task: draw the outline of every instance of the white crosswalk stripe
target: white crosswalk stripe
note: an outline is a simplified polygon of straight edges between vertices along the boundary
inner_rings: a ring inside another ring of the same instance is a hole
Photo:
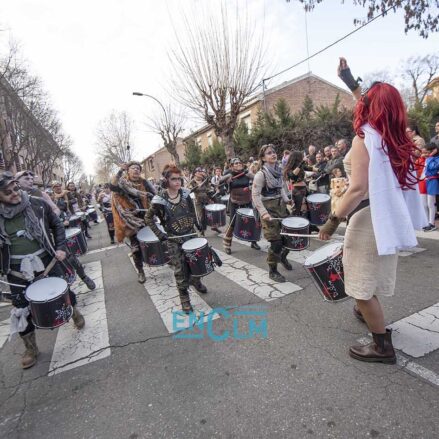
[[[103,283],[101,262],[99,261],[83,265],[87,275],[95,281],[96,285],[96,289],[90,292],[82,282],[75,283],[71,288],[76,292],[78,301],[78,307],[84,316],[86,322],[85,327],[81,330],[75,329],[72,324],[66,324],[59,328],[55,345],[49,369],[49,374],[52,375],[90,363],[109,356],[111,353],[109,346],[109,337]]]
[[[300,286],[290,282],[281,283],[275,282],[270,279],[267,271],[229,255],[215,249],[224,264],[220,267],[216,267],[216,271],[234,282],[241,287],[254,294],[265,301],[272,301],[302,289]]]
[[[194,323],[189,316],[183,316],[180,312],[178,316],[178,326],[174,325],[175,311],[181,311],[181,304],[172,269],[168,265],[160,267],[145,267],[146,282],[143,284],[169,333],[173,333],[184,328],[189,328]],[[212,309],[199,295],[193,292],[189,289],[191,303],[194,309],[195,313],[201,314],[202,318],[196,323],[207,322],[208,316]],[[215,314],[211,319],[219,318],[219,314]],[[130,258],[131,263],[134,265],[132,258]]]

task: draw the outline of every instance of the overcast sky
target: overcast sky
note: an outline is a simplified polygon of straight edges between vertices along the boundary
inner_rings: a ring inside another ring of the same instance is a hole
[[[102,0],[15,0],[0,2],[0,27],[8,30],[9,35],[20,42],[23,55],[29,60],[32,71],[41,77],[58,111],[65,130],[74,139],[74,149],[84,162],[87,173],[93,173],[96,125],[113,110],[127,111],[135,121],[134,145],[140,160],[160,147],[160,138],[148,132],[144,124],[145,117],[159,111],[156,104],[148,99],[132,96],[133,90],[152,94],[167,104],[170,100],[168,90],[169,65],[168,52],[173,43],[173,25],[178,27],[184,13],[190,18],[207,0]],[[347,57],[355,75],[364,75],[368,72],[380,70],[395,71],[401,60],[411,56],[433,53],[439,49],[439,34],[434,34],[426,40],[421,38],[414,31],[405,36],[402,13],[390,13],[310,61],[310,68],[312,72],[340,86],[335,70],[340,55]],[[247,4],[256,30],[264,31],[267,49],[267,68],[271,74],[277,72],[306,57],[305,14],[298,2],[288,3],[284,0],[248,0]],[[340,4],[339,0],[326,0],[307,16],[310,54],[318,50],[354,29],[353,19],[365,17],[364,8]],[[305,73],[309,68],[306,63],[269,82],[269,87]],[[197,126],[190,120],[185,135]],[[227,5],[234,5],[236,0],[227,0]],[[219,5],[219,0],[211,3]],[[246,2],[238,1],[241,6]]]

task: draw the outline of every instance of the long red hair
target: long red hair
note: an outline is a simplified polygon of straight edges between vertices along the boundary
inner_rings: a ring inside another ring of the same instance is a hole
[[[406,133],[407,121],[407,112],[402,99],[397,89],[391,85],[386,83],[375,83],[362,98],[358,101],[354,110],[354,115],[353,126],[354,130],[359,137],[364,138],[364,134],[360,128],[367,122],[382,136],[382,146],[383,150],[389,158],[393,170],[402,189],[413,189],[418,181],[414,169],[416,146],[410,139]]]

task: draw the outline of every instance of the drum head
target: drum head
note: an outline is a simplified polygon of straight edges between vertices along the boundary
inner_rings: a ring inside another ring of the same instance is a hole
[[[330,201],[330,196],[326,194],[316,193],[317,194],[312,194],[307,197],[308,202],[315,203],[324,203]]]
[[[89,214],[95,212],[95,209],[94,208],[90,208],[87,210],[87,214]]]
[[[343,243],[338,242],[336,243],[331,243],[324,246],[315,251],[314,253],[305,260],[304,266],[309,267],[319,265],[323,262],[330,259],[341,251],[343,247]]]
[[[251,217],[254,217],[254,214],[253,209],[249,208],[241,208],[237,210],[237,214],[240,215]]]
[[[298,217],[287,217],[289,218],[284,218],[282,221],[282,226],[284,226],[287,228],[300,229],[308,227],[310,223],[309,222],[306,218]]]
[[[226,209],[226,206],[223,204],[210,204],[205,206],[206,211],[212,211],[210,212],[218,211],[222,211]]]
[[[29,301],[36,302],[43,302],[52,300],[57,297],[64,293],[67,288],[67,283],[64,279],[56,277],[50,277],[36,281],[29,286],[27,288],[25,292],[26,297]]]
[[[77,228],[69,228],[65,230],[66,238],[67,239],[69,239],[81,233],[81,229]]]
[[[158,237],[154,234],[150,227],[145,227],[141,229],[140,229],[138,233],[137,234],[137,239],[140,241],[152,243],[155,242],[159,242],[159,241]],[[164,229],[163,228],[160,224],[157,224],[157,226],[161,232],[165,233]]]
[[[200,248],[206,245],[207,243],[207,239],[203,238],[194,238],[187,241],[182,245],[182,249],[185,251],[192,251],[196,249]]]
[[[75,214],[71,216],[70,215],[69,221],[76,221],[80,219],[81,217]]]
[[[221,199],[223,202],[227,202],[230,198],[230,195],[228,194],[223,196],[222,195]]]

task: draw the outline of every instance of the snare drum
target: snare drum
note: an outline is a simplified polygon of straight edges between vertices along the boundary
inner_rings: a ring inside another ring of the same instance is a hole
[[[162,266],[168,263],[170,259],[168,252],[168,248],[166,242],[161,242],[158,238],[153,232],[150,227],[143,227],[137,234],[137,238],[139,242],[142,257],[145,263],[150,266]],[[164,230],[161,225],[157,224],[157,226],[164,234]]]
[[[52,329],[60,326],[69,321],[72,315],[73,311],[69,295],[69,289],[67,283],[64,279],[56,277],[49,277],[36,281],[27,287],[25,292],[25,296],[28,301],[33,322],[37,328]]]
[[[210,204],[205,206],[205,213],[207,224],[211,227],[221,227],[226,225],[226,207],[222,204]]]
[[[307,202],[309,210],[309,215],[311,224],[316,225],[323,225],[327,220],[330,214],[331,210],[331,200],[330,195],[318,193],[307,196]]]
[[[221,196],[220,201],[222,205],[223,203],[226,207],[226,213],[229,214],[230,214],[229,200],[230,200],[230,194],[225,194],[227,195]]]
[[[214,271],[213,258],[208,242],[205,238],[194,238],[185,242],[182,246],[183,251],[192,277],[202,277],[207,275]]]
[[[309,230],[310,224],[308,220],[304,218],[300,217],[289,217],[283,219],[281,223],[282,227],[282,232],[294,234],[300,234],[309,235]],[[284,248],[293,251],[300,251],[305,249],[309,247],[309,237],[300,237],[282,236],[283,244]]]
[[[325,301],[336,303],[348,298],[345,292],[344,283],[344,276],[342,260],[343,248],[343,243],[330,243],[320,248],[305,260],[304,266],[310,273]]]
[[[69,221],[69,227],[76,228],[81,228],[82,220],[82,215],[77,215],[75,214],[71,216],[68,221]]]
[[[66,240],[67,246],[70,252],[75,255],[79,256],[85,254],[87,251],[87,242],[83,233],[80,228],[69,228],[65,230],[66,234]]]
[[[250,242],[259,241],[261,236],[261,223],[256,221],[253,209],[249,208],[241,208],[236,210],[236,219],[234,227],[233,234],[237,239]]]
[[[96,222],[98,221],[98,215],[95,209],[93,208],[86,210],[87,218],[88,216],[89,220]]]

